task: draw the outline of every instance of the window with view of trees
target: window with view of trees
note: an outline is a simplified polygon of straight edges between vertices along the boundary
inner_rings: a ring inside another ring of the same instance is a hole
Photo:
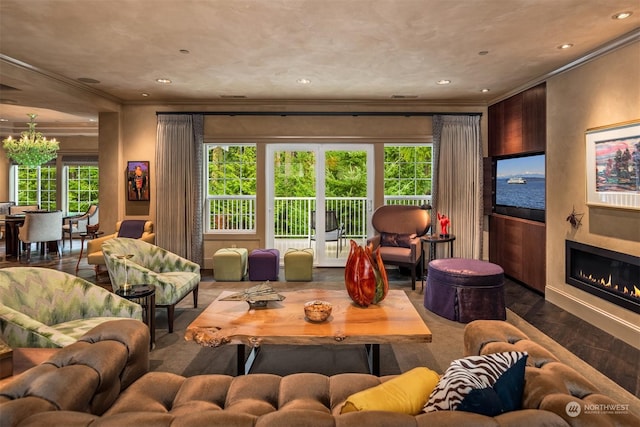
[[[61,209],[68,214],[84,213],[90,205],[98,203],[99,180],[99,173],[97,165],[70,165],[64,167],[63,179],[59,181],[55,164],[48,164],[33,168],[20,165],[12,165],[13,189],[13,200],[19,205],[39,205],[41,209],[50,210]],[[63,202],[57,200],[57,187],[62,186],[62,192],[66,195],[65,200],[66,206],[59,206]]]
[[[67,201],[66,212],[70,214],[86,212],[92,204],[98,204],[99,174],[99,170],[97,166],[93,165],[71,165],[65,167],[67,188]]]
[[[244,144],[224,145],[206,144],[207,171],[207,204],[208,212],[207,231],[223,231],[248,232],[255,231],[256,179],[257,149],[255,144]]]
[[[432,145],[385,145],[384,174],[384,195],[388,203],[394,200],[399,203],[399,196],[406,196],[407,200],[413,199],[418,202],[430,200],[432,188]]]
[[[15,170],[15,194],[13,198],[17,205],[38,205],[41,209],[52,210],[56,210],[57,206],[56,193],[57,183],[56,179],[57,175],[55,165],[43,165],[38,167],[14,166]]]
[[[207,163],[207,199],[206,232],[255,232],[257,170],[256,144],[207,144],[205,148]],[[298,204],[289,202],[275,205],[276,230],[286,230],[288,236],[304,236],[308,234],[309,209],[313,209],[315,197],[315,154],[311,151],[281,151],[274,160],[275,164],[275,197],[280,199],[299,198],[306,203]],[[384,185],[385,203],[419,204],[430,203],[432,179],[432,145],[406,145],[398,144],[385,146],[385,168]],[[335,150],[326,152],[326,195],[329,199],[365,197],[366,193],[366,157],[365,153]],[[335,207],[328,201],[330,209]],[[278,224],[282,219],[286,224]]]

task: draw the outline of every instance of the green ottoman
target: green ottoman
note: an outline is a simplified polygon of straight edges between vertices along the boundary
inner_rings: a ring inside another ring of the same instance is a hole
[[[213,257],[214,277],[216,281],[241,281],[246,276],[247,270],[248,250],[244,248],[223,248],[216,251]]]
[[[284,258],[285,280],[288,281],[311,281],[313,277],[312,271],[313,263],[313,257],[314,253],[312,248],[306,248],[304,249],[290,249],[285,253]]]

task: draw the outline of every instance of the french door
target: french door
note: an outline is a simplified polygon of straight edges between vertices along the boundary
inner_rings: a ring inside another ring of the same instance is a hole
[[[279,248],[282,257],[288,248],[314,248],[314,265],[319,266],[345,266],[351,239],[363,244],[370,232],[370,219],[372,207],[374,174],[373,146],[366,144],[327,144],[268,144],[266,151],[266,167],[267,181],[266,192],[266,239],[268,247]]]

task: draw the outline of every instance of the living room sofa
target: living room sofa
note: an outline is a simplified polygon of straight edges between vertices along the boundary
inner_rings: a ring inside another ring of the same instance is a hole
[[[568,426],[638,426],[640,419],[630,413],[589,415],[586,411],[575,417],[569,416],[566,409],[568,402],[610,405],[618,403],[600,393],[596,387],[570,367],[561,363],[545,349],[530,340],[516,328],[503,321],[476,321],[467,325],[464,338],[466,351],[472,355],[515,349],[528,351],[522,409],[491,417],[463,411],[440,411],[410,415],[387,411],[358,411],[340,414],[343,404],[353,394],[390,381],[400,376],[375,377],[371,375],[351,373],[328,376],[311,373],[292,374],[284,377],[268,374],[252,374],[236,377],[212,374],[188,377],[162,372],[148,372],[148,330],[141,322],[133,320],[118,320],[99,325],[74,344],[67,346],[46,362],[33,368],[0,389],[0,415],[3,426],[165,426],[348,426]]]
[[[142,320],[142,307],[103,288],[71,274],[47,268],[37,267],[10,267],[0,269],[0,336],[10,347],[63,347],[74,343],[82,336],[98,324],[118,318],[130,318]]]

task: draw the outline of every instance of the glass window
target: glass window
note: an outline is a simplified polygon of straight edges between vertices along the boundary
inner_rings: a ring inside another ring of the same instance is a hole
[[[99,170],[97,166],[93,165],[70,165],[65,167],[66,177],[66,205],[65,209],[68,214],[78,214],[86,212],[91,204],[98,204],[99,178]]]
[[[99,170],[94,161],[86,164],[68,164],[64,166],[62,176],[58,176],[55,164],[47,164],[32,168],[20,165],[13,165],[11,175],[12,179],[11,188],[12,199],[19,205],[39,205],[41,209],[50,210],[62,209],[66,214],[72,215],[86,212],[91,204],[98,204],[99,180]],[[57,200],[57,188],[62,188],[61,193],[64,200]]]
[[[52,164],[46,164],[38,167],[31,167],[15,165],[13,167],[15,172],[11,175],[15,178],[15,194],[13,198],[18,205],[38,205],[41,209],[52,210],[57,210],[56,190],[57,186],[56,174],[56,166]]]
[[[207,207],[205,227],[205,232],[255,232],[256,182],[257,149],[255,144],[231,144],[227,145],[213,144],[205,145],[207,164],[206,190]]]
[[[432,144],[416,145],[385,145],[384,172],[384,186],[385,204],[415,204],[419,205],[431,203],[432,179]]]

